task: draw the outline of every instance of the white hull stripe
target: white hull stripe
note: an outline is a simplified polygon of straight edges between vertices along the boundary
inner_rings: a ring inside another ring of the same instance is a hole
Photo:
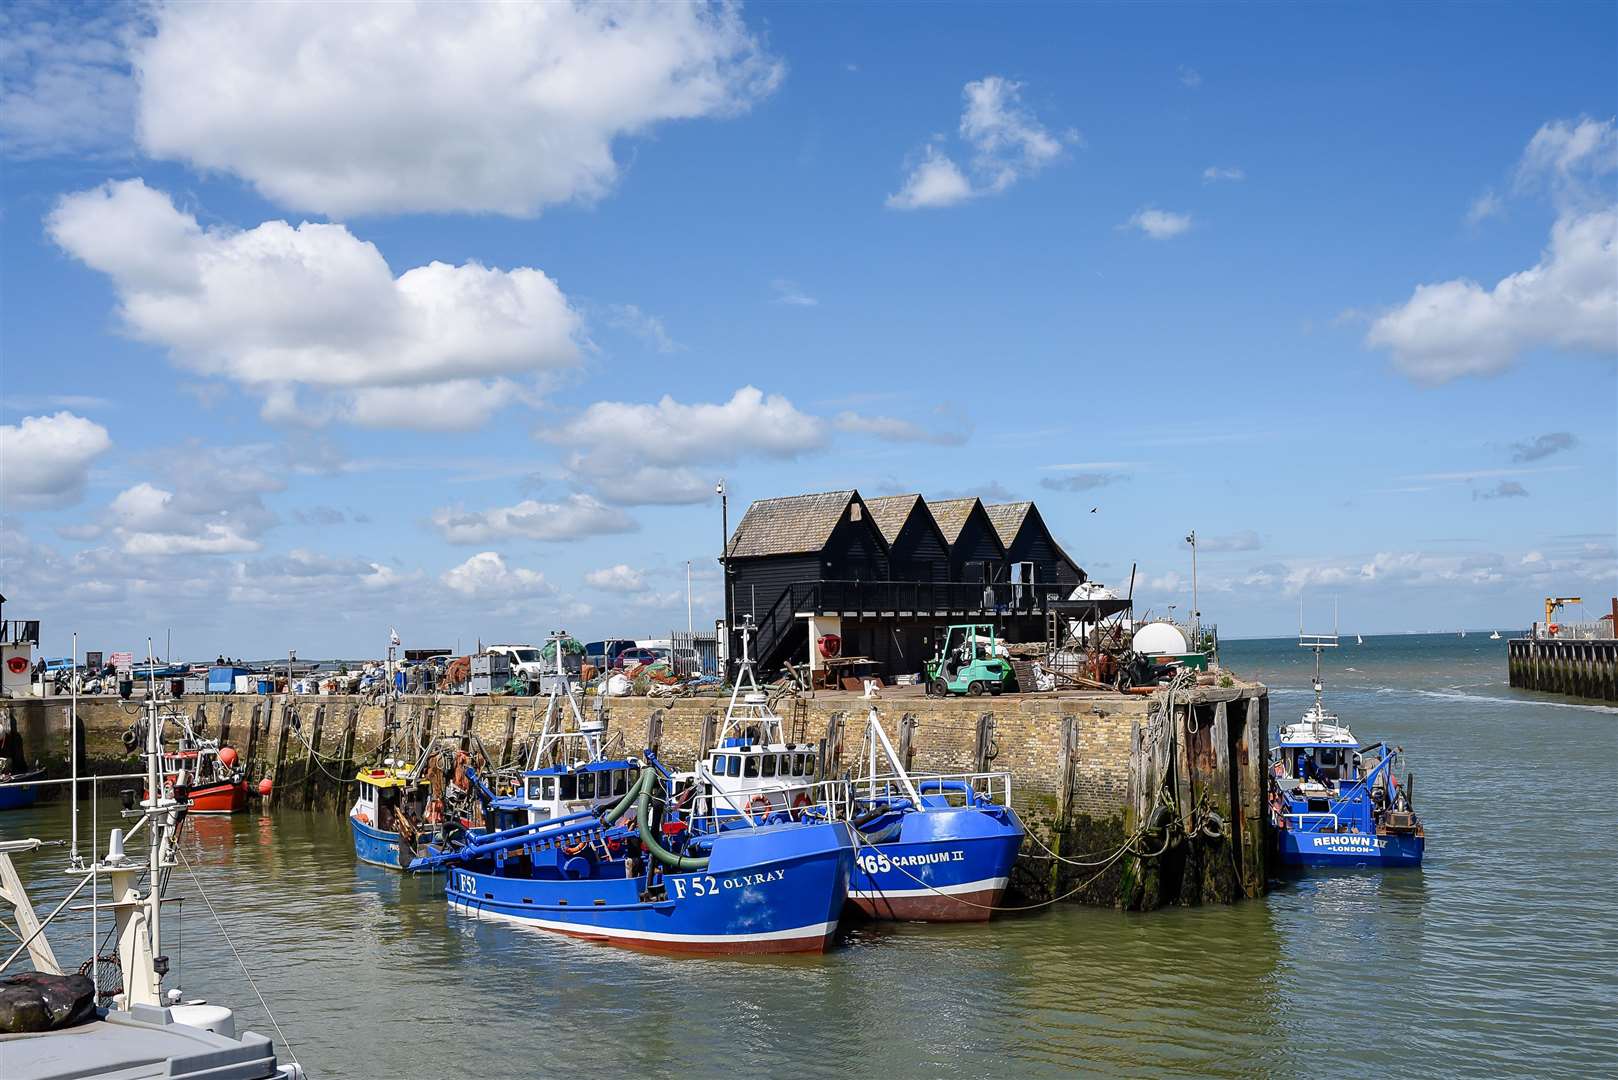
[[[759,933],[715,934],[685,934],[606,927],[584,923],[533,918],[484,909],[452,898],[450,906],[464,908],[467,913],[481,919],[496,919],[526,926],[597,937],[669,942],[720,943],[824,938],[834,930],[838,923],[831,921],[792,929]]]
[[[994,877],[971,882],[940,886],[897,889],[865,890],[850,888],[847,893],[851,898],[875,900],[924,896],[964,894],[1006,888],[1009,877]]]

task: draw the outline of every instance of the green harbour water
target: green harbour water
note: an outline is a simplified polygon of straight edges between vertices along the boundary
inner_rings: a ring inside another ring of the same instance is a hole
[[[1479,633],[1350,639],[1326,660],[1327,701],[1362,741],[1381,737],[1404,748],[1428,835],[1427,866],[1410,872],[1316,872],[1286,880],[1264,899],[1234,906],[1132,914],[1067,906],[972,926],[852,924],[826,956],[735,959],[659,958],[446,913],[438,878],[410,879],[354,862],[344,817],[293,812],[191,820],[184,850],[299,1058],[314,1077],[606,1076],[1053,1077],[1081,1074],[1211,1076],[1297,1075],[1581,1076],[1618,1072],[1618,710],[1508,689],[1504,643]],[[243,1026],[276,1035],[184,869],[169,890],[185,898],[183,926],[164,938],[185,992],[235,1007]],[[1290,640],[1226,642],[1225,664],[1272,687],[1271,726],[1296,718],[1309,702],[1310,655]],[[60,848],[18,858],[37,907],[48,910],[67,889]],[[61,838],[69,828],[66,802],[0,815],[0,837]],[[52,942],[64,963],[89,956],[89,924],[53,926]],[[107,791],[98,806],[103,841],[117,802]],[[80,812],[88,846],[89,806]]]

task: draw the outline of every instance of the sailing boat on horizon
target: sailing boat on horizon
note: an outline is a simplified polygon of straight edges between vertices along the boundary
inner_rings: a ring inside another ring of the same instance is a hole
[[[1363,645],[1364,641],[1362,636],[1356,633],[1356,645]]]

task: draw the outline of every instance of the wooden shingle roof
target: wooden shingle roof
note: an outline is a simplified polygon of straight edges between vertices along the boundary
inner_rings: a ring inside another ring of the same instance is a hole
[[[737,558],[818,552],[824,548],[851,501],[858,493],[853,490],[763,499],[753,502],[730,538],[729,557]]]
[[[896,541],[901,531],[921,498],[919,494],[908,494],[878,497],[864,500],[873,520],[890,546]]]
[[[1009,549],[1033,505],[1032,501],[1023,501],[1001,504],[985,505],[984,509],[993,524],[1002,544]]]
[[[927,504],[948,543],[953,546],[957,541],[974,508],[980,503],[976,497],[934,501],[929,499]]]

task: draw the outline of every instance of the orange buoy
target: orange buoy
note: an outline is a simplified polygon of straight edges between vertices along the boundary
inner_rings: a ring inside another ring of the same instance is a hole
[[[238,755],[234,748],[229,746],[225,746],[219,752],[218,756],[219,760],[224,766],[228,767],[232,766],[236,763]]]
[[[272,780],[269,778],[260,779],[257,790],[260,796],[267,797],[271,794],[273,787]]]

